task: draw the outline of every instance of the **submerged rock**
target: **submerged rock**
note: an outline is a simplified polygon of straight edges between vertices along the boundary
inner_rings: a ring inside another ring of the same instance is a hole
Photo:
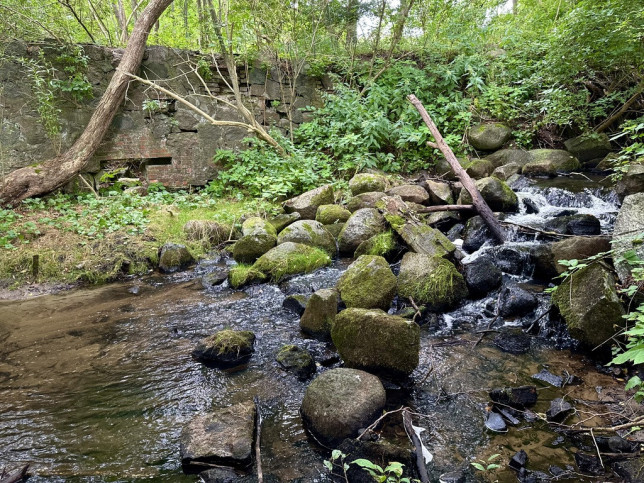
[[[304,273],[308,273],[331,264],[331,259],[328,254],[317,248],[298,243],[288,242],[284,242],[269,251],[260,257],[253,266],[253,269],[258,271],[264,274],[274,281],[277,282],[287,276]]]
[[[341,299],[348,307],[371,308],[379,308],[387,310],[390,306],[396,292],[396,277],[383,257],[370,255],[363,255],[350,265],[338,281],[337,286]]]
[[[531,342],[531,338],[527,335],[521,332],[504,332],[497,335],[494,339],[494,344],[503,352],[518,355],[523,354],[529,351]]]
[[[378,234],[386,231],[386,224],[384,218],[377,209],[371,208],[365,208],[355,211],[346,223],[339,235],[338,240],[339,249],[341,253],[352,255],[361,243]]]
[[[594,348],[602,344],[615,335],[623,324],[624,309],[621,304],[615,288],[615,280],[611,272],[598,263],[594,263],[576,272],[561,283],[552,296],[552,303],[558,308],[568,327],[570,334],[590,348]]]
[[[248,359],[252,354],[254,350],[255,334],[250,331],[241,331],[226,329],[214,334],[200,341],[192,353],[193,357],[200,361],[225,366],[232,366],[240,364]]]
[[[334,237],[326,229],[322,223],[312,220],[299,220],[284,228],[277,238],[277,245],[288,242],[300,243],[306,245],[319,248],[323,250],[332,257],[336,254],[336,243]]]
[[[492,401],[501,405],[508,406],[517,409],[524,409],[535,404],[538,396],[537,391],[535,386],[519,386],[521,387],[496,389],[490,391],[489,395]]]
[[[469,292],[472,297],[479,298],[494,290],[500,286],[502,281],[502,271],[487,257],[479,257],[472,262],[464,266],[464,273],[465,279]]]
[[[563,422],[574,410],[571,404],[566,401],[562,398],[557,398],[552,400],[550,406],[546,413],[546,417],[548,421],[553,422]]]
[[[172,243],[166,243],[159,249],[159,270],[165,273],[172,273],[186,268],[194,262],[194,259],[188,250],[184,245]]]
[[[312,376],[316,371],[316,367],[315,362],[309,351],[306,350],[295,345],[286,345],[281,348],[276,356],[276,360],[285,370],[294,374],[300,379],[304,380]]]
[[[467,133],[468,142],[476,149],[486,151],[492,151],[498,149],[503,146],[506,142],[510,140],[512,133],[511,129],[502,123],[481,123],[471,127]]]
[[[337,316],[331,332],[333,342],[343,360],[347,366],[385,374],[406,376],[415,369],[419,362],[420,340],[420,330],[418,325],[401,317],[390,315],[380,310],[374,310],[351,308],[340,312]]]
[[[400,298],[412,298],[416,304],[426,304],[431,311],[443,311],[454,307],[463,299],[468,296],[468,290],[464,279],[451,262],[440,257],[409,252],[404,255],[401,263],[398,281],[398,293]]]
[[[494,177],[486,177],[475,182],[477,188],[480,192],[483,199],[493,211],[506,212],[517,212],[519,205],[518,197],[506,183]],[[462,190],[458,202],[460,204],[472,204],[472,198],[467,190]]]
[[[564,379],[560,376],[553,374],[545,369],[542,369],[539,373],[532,375],[532,378],[546,383],[551,385],[555,387],[562,387],[564,383]]]
[[[284,210],[288,213],[298,212],[302,219],[315,219],[317,210],[320,205],[333,204],[334,200],[334,193],[331,185],[325,185],[304,193],[296,197],[286,201],[284,204]]]
[[[499,315],[503,317],[512,317],[525,315],[535,310],[538,306],[538,300],[535,295],[522,288],[517,285],[510,285],[501,290],[499,305]]]
[[[300,320],[300,329],[305,333],[313,337],[330,338],[330,332],[338,310],[338,304],[339,294],[336,289],[322,289],[317,291],[311,296]]]
[[[352,212],[341,206],[331,204],[329,205],[322,205],[318,207],[316,214],[316,221],[325,225],[329,225],[337,223],[343,223],[347,221],[351,215]]]
[[[247,402],[234,405],[227,408],[217,409],[205,414],[197,416],[183,429],[180,439],[180,449],[182,465],[185,473],[197,472],[211,464],[244,468],[249,466],[252,458],[255,422],[255,406],[253,402]]]
[[[349,182],[349,187],[353,196],[368,192],[384,192],[387,188],[389,184],[388,179],[381,175],[369,173],[357,173]]]
[[[490,430],[496,432],[507,432],[507,426],[502,416],[496,412],[490,411],[486,411],[485,416],[485,426]]]
[[[386,400],[385,390],[380,381],[376,376],[363,371],[345,368],[338,368],[329,370],[318,376],[306,389],[301,408],[301,414],[309,429],[314,435],[324,443],[334,445],[346,438],[354,437],[359,429],[369,426],[378,416],[384,408]]]

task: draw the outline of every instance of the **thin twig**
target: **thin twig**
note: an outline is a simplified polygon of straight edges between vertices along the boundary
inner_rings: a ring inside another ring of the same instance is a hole
[[[601,466],[604,468],[604,466],[600,451],[593,433],[592,427],[590,430],[590,434],[593,440]]]

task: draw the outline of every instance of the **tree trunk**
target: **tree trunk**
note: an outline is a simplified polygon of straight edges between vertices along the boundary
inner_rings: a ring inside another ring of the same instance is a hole
[[[441,150],[446,159],[466,190],[470,193],[474,207],[479,214],[488,226],[495,237],[502,243],[505,241],[505,234],[499,222],[490,208],[482,197],[474,182],[459,163],[451,149],[444,140],[437,127],[418,98],[412,94],[407,97],[414,107],[417,109],[432,135],[436,141],[436,147]]]
[[[57,157],[37,165],[19,169],[6,176],[0,185],[0,205],[14,205],[27,198],[49,193],[64,185],[80,172],[91,158],[102,141],[120,105],[124,99],[129,79],[128,74],[136,72],[142,60],[149,33],[160,16],[173,0],[151,0],[136,22],[118,69],[114,74],[95,110],[85,130],[69,150]]]

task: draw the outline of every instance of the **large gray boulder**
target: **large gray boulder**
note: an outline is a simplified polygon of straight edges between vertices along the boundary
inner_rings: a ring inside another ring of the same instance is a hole
[[[493,211],[506,212],[517,212],[519,205],[518,197],[506,183],[494,177],[487,177],[474,182],[484,200]],[[463,189],[459,197],[458,204],[472,204],[472,199],[468,191]]]
[[[366,208],[375,208],[377,202],[387,195],[385,192],[367,192],[354,196],[348,200],[347,205],[348,210],[353,213],[361,209]]]
[[[556,306],[565,320],[571,335],[579,340],[587,347],[592,349],[603,344],[615,335],[624,322],[624,310],[617,294],[613,274],[599,263],[593,263],[569,276],[556,290],[552,296],[552,304]]]
[[[523,166],[522,173],[525,175],[548,176],[554,176],[559,172],[568,172],[580,169],[581,165],[578,159],[568,152],[563,150],[547,149],[538,149],[529,151],[532,160]]]
[[[262,273],[273,281],[277,282],[288,276],[303,273],[308,273],[331,264],[331,259],[328,254],[317,248],[298,243],[289,242],[285,242],[268,251],[257,260],[253,266],[253,270]]]
[[[373,236],[386,231],[386,224],[384,218],[376,208],[364,208],[355,211],[345,224],[338,237],[338,245],[341,253],[352,255],[361,243],[367,240]]]
[[[242,225],[242,235],[245,236],[262,234],[266,234],[274,237],[278,235],[277,234],[275,226],[265,219],[260,217],[252,217],[245,220]]]
[[[300,320],[300,329],[305,333],[316,338],[329,339],[331,329],[338,311],[339,293],[335,288],[317,290],[310,298]]]
[[[337,286],[341,298],[347,307],[374,308],[380,308],[386,311],[390,306],[396,292],[396,277],[392,272],[386,260],[382,256],[362,255],[350,265],[338,281]]]
[[[277,233],[281,232],[285,227],[300,219],[300,215],[297,211],[292,213],[284,213],[271,218],[267,221],[274,227]]]
[[[357,173],[349,182],[349,187],[353,196],[368,192],[383,192],[389,187],[389,182],[386,177],[378,174],[366,173]]]
[[[614,227],[612,242],[614,253],[613,258],[616,271],[622,284],[627,284],[631,276],[633,267],[624,258],[627,253],[631,253],[637,256],[640,260],[644,260],[644,245],[641,241],[641,233],[644,232],[644,193],[638,193],[625,197],[621,208],[618,214]]]
[[[430,180],[429,179],[424,182],[425,187],[428,192],[430,196],[430,200],[432,204],[454,204],[454,199],[452,191],[450,185],[447,183]]]
[[[402,185],[391,188],[386,193],[387,195],[392,196],[396,195],[400,196],[403,201],[421,204],[426,204],[430,198],[429,193],[421,186],[415,184],[411,185]]]
[[[322,249],[331,256],[336,255],[336,243],[332,234],[328,232],[320,222],[312,220],[299,220],[284,228],[277,237],[277,245],[288,242],[300,243]]]
[[[357,436],[357,431],[370,425],[380,414],[384,408],[386,401],[386,393],[378,377],[360,370],[344,368],[339,368],[326,371],[320,375],[310,384],[306,390],[301,407],[301,414],[309,429],[320,441],[330,445],[334,445],[345,439]]]
[[[619,197],[622,200],[627,196],[638,193],[644,192],[644,164],[631,164],[626,172],[615,186],[615,191]]]
[[[466,173],[473,179],[479,179],[490,176],[495,168],[493,164],[489,160],[485,159],[473,159],[466,169]]]
[[[350,308],[340,312],[337,316],[331,332],[333,342],[345,364],[349,367],[362,369],[382,374],[396,376],[407,376],[417,367],[419,361],[420,339],[420,328],[416,323],[398,316],[390,315],[381,310]]]
[[[468,296],[468,291],[465,280],[452,263],[445,259],[438,256],[432,256],[423,254],[407,252],[402,259],[398,279],[398,295],[402,298],[412,298],[417,305],[423,304],[433,311],[442,311],[454,307],[464,298]]]
[[[265,233],[259,233],[242,236],[233,246],[233,257],[236,262],[244,264],[249,264],[254,262],[260,257],[276,246],[276,235]]]
[[[544,244],[537,245],[531,252],[531,258],[535,264],[534,276],[540,279],[549,280],[569,269],[558,262],[561,260],[567,260],[576,259],[581,260],[595,255],[602,252],[608,252],[611,248],[609,239],[605,237],[596,237],[574,236],[560,241]]]
[[[585,133],[579,136],[570,139],[564,142],[565,148],[582,163],[606,156],[611,150],[611,145],[608,135],[604,133],[593,133]]]
[[[486,151],[492,151],[500,148],[508,141],[509,141],[512,135],[511,129],[502,123],[481,123],[471,127],[467,133],[468,142],[476,149]]]
[[[494,169],[491,176],[495,177],[503,181],[507,181],[511,176],[518,174],[521,170],[521,166],[516,163],[509,163],[498,167]]]
[[[502,149],[486,156],[485,158],[492,163],[495,168],[509,164],[516,164],[520,167],[522,167],[529,162],[533,160],[531,156],[526,150],[509,148],[510,149]]]
[[[347,221],[351,215],[352,212],[341,206],[332,204],[330,205],[323,205],[319,206],[316,215],[316,220],[324,225],[329,225],[339,223],[343,223]]]
[[[315,219],[317,210],[320,205],[333,204],[334,200],[334,193],[331,185],[325,185],[304,193],[296,197],[286,201],[284,204],[284,209],[287,213],[298,212],[302,219]]]
[[[188,250],[184,245],[172,243],[165,243],[159,250],[158,257],[159,255],[159,271],[166,273],[172,273],[186,268],[194,262],[194,259]]]
[[[180,439],[180,449],[182,465],[186,472],[200,471],[204,466],[211,465],[233,466],[240,468],[245,468],[250,465],[252,459],[255,421],[255,406],[253,402],[247,402],[234,405],[227,408],[217,409],[205,414],[196,416],[182,431]]]

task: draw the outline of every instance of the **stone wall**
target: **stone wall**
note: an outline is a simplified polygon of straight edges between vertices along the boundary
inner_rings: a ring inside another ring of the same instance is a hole
[[[217,170],[211,159],[217,150],[244,148],[242,139],[249,135],[244,128],[214,126],[178,102],[134,81],[128,89],[126,99],[113,122],[107,135],[86,171],[98,179],[106,166],[112,167],[121,164],[142,168],[143,175],[151,182],[160,182],[169,187],[179,187],[204,184],[215,176]],[[42,161],[67,148],[80,135],[120,61],[123,50],[90,45],[82,45],[89,64],[86,74],[93,88],[93,99],[80,103],[59,97],[61,133],[56,139],[49,139],[41,123],[33,88],[33,82],[18,58],[38,59],[42,52],[47,61],[56,67],[58,53],[55,46],[42,43],[27,43],[15,41],[4,46],[4,57],[0,57],[0,176],[18,168]],[[277,68],[257,65],[239,68],[238,75],[247,106],[265,126],[276,126],[286,134],[310,116],[303,108],[321,105],[321,91],[332,88],[328,79],[301,75],[291,89],[291,81]],[[207,97],[208,90],[214,95],[231,101],[232,93],[213,66],[206,88],[195,74],[182,75],[189,71],[188,61],[196,62],[201,56],[195,53],[154,46],[146,49],[139,75],[153,79],[168,79],[164,84],[216,119],[242,121],[236,111],[224,103]],[[159,101],[160,109],[150,112],[142,108],[145,99]],[[223,77],[227,76],[226,70],[220,67]]]

